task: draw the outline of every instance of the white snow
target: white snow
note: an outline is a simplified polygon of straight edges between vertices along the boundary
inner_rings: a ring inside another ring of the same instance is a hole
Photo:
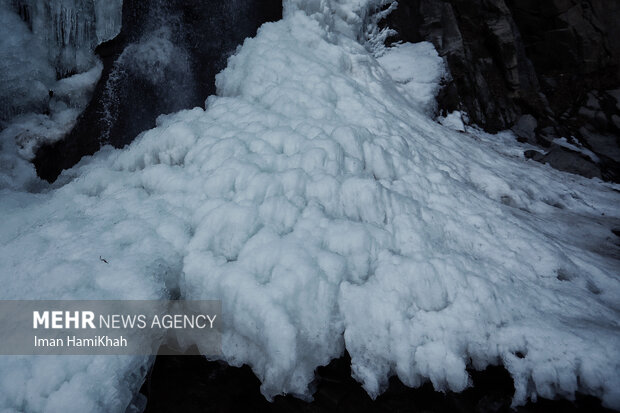
[[[269,398],[286,392],[309,398],[314,369],[349,350],[354,375],[373,398],[385,389],[390,374],[415,387],[429,379],[437,389],[461,391],[470,383],[465,367],[503,363],[516,381],[515,406],[535,397],[574,397],[575,390],[601,397],[606,406],[620,408],[620,311],[619,248],[609,229],[619,225],[620,186],[566,174],[524,159],[519,145],[504,134],[493,136],[470,129],[464,135],[431,120],[424,103],[443,73],[428,45],[402,45],[386,51],[381,65],[368,47],[369,2],[362,0],[286,1],[283,21],[263,25],[255,39],[247,39],[217,79],[218,96],[209,98],[205,107],[160,117],[156,128],[144,133],[125,150],[106,148],[63,174],[55,187],[37,194],[9,188],[0,191],[1,298],[165,298],[177,290],[186,299],[222,299],[224,309],[223,359],[234,365],[249,364],[262,382],[262,393]],[[64,411],[70,399],[82,411],[123,411],[144,374],[147,358],[0,358],[0,407],[8,411]],[[402,52],[410,68],[389,57]]]

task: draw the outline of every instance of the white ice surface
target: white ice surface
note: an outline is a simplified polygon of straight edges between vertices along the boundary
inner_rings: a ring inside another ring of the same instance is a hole
[[[604,405],[620,409],[620,311],[619,248],[609,229],[619,226],[620,186],[563,173],[523,158],[522,147],[506,134],[489,135],[471,129],[466,135],[435,123],[403,87],[393,65],[381,66],[366,47],[367,1],[304,1],[286,1],[283,21],[263,25],[255,39],[248,39],[217,78],[218,97],[209,98],[206,111],[198,108],[159,118],[158,127],[141,135],[125,151],[106,148],[63,174],[54,189],[38,194],[12,189],[0,190],[0,213],[4,220],[0,237],[0,298],[162,298],[177,290],[187,299],[221,299],[225,310],[224,359],[233,365],[249,364],[262,382],[262,391],[267,397],[286,392],[308,397],[314,369],[349,350],[354,375],[373,398],[384,389],[390,374],[411,386],[430,380],[437,389],[461,391],[469,384],[466,365],[480,369],[495,362],[505,365],[515,380],[515,405],[534,397],[573,396],[577,390],[603,398]],[[116,358],[0,358],[0,410],[18,411],[123,411],[139,383],[148,359]],[[428,46],[402,46],[419,50],[422,55],[407,54],[410,64],[429,61]]]

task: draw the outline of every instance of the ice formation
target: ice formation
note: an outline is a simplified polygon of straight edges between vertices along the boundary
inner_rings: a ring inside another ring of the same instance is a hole
[[[0,38],[0,149],[0,186],[17,188],[32,183],[33,173],[28,163],[34,156],[34,152],[43,144],[55,141],[66,135],[74,125],[78,116],[86,106],[101,74],[102,65],[93,53],[97,45],[116,36],[120,30],[122,0],[85,1],[81,0],[0,0],[0,24],[3,28],[3,34]]]
[[[81,0],[0,0],[0,22],[4,29],[0,44],[0,99],[0,121],[6,121],[17,114],[31,111],[44,112],[47,106],[48,91],[56,89],[56,78],[64,78],[77,73],[84,73],[99,65],[93,51],[97,45],[116,36],[120,32],[122,0],[87,1]]]
[[[33,34],[43,43],[49,59],[54,65],[57,71],[61,75],[73,72],[84,72],[93,66],[93,51],[96,46],[116,36],[120,32],[122,13],[122,0],[3,0],[3,8],[7,9],[11,6],[16,9]]]
[[[309,398],[314,369],[349,350],[354,375],[373,398],[382,392],[391,374],[414,387],[429,379],[437,389],[460,391],[469,385],[467,365],[480,369],[501,362],[515,379],[514,404],[541,397],[573,397],[576,390],[601,397],[606,406],[620,408],[620,311],[619,249],[609,229],[619,224],[620,186],[563,173],[523,158],[522,147],[506,134],[490,136],[469,127],[466,135],[433,121],[427,113],[444,66],[428,44],[402,45],[394,49],[374,50],[369,28],[371,0],[287,0],[284,20],[263,25],[255,38],[246,40],[217,79],[218,96],[207,99],[206,110],[198,108],[160,117],[157,127],[144,133],[123,151],[106,148],[63,174],[53,187],[38,193],[6,188],[0,192],[1,298],[153,298],[179,295],[188,299],[221,299],[225,310],[224,359],[233,365],[249,364],[260,379],[265,397],[289,393]],[[0,407],[6,411],[102,411],[123,411],[139,386],[149,360],[144,358],[0,357]]]

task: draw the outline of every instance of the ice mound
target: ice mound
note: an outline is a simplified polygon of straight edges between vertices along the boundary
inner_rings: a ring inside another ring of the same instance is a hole
[[[179,295],[187,299],[222,299],[224,312],[223,358],[233,365],[249,364],[262,382],[262,393],[269,398],[285,392],[309,398],[314,369],[349,350],[354,375],[373,398],[383,391],[391,374],[412,387],[430,379],[436,389],[459,391],[469,386],[467,366],[505,365],[515,379],[514,405],[539,397],[572,397],[577,390],[603,398],[604,405],[620,409],[620,281],[618,277],[620,250],[609,230],[620,222],[618,186],[559,172],[523,158],[519,144],[505,135],[490,136],[471,129],[466,135],[436,123],[428,116],[427,97],[444,70],[427,45],[402,45],[377,60],[367,43],[368,1],[286,1],[284,20],[263,25],[255,39],[248,39],[217,78],[218,96],[208,99],[207,106],[160,117],[157,127],[144,133],[126,150],[105,149],[64,174],[54,189],[40,195],[5,189],[0,194],[3,229],[0,233],[1,298],[149,298]],[[109,361],[47,358],[0,359],[0,377],[19,374],[36,389],[33,395],[11,381],[2,382],[0,406],[9,410],[55,411],[73,393],[88,410],[123,411],[136,387],[147,360],[127,358]],[[408,65],[400,67],[390,54],[405,52]],[[85,380],[98,384],[87,388]]]

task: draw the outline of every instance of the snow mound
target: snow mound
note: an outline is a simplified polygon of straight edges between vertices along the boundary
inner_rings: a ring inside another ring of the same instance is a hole
[[[223,358],[233,365],[249,364],[262,382],[262,393],[269,398],[285,392],[309,398],[314,369],[349,350],[354,375],[373,398],[384,390],[391,374],[414,387],[429,379],[437,389],[459,391],[470,385],[466,366],[481,369],[496,362],[505,365],[515,379],[514,405],[539,397],[574,397],[576,390],[601,397],[606,406],[620,408],[620,282],[617,278],[620,250],[609,230],[620,222],[620,187],[559,172],[523,158],[521,149],[504,135],[491,136],[470,129],[466,135],[432,121],[424,107],[432,82],[444,75],[427,45],[403,45],[385,54],[406,52],[409,73],[400,80],[393,61],[382,64],[364,46],[369,4],[363,1],[286,1],[284,20],[263,25],[255,39],[247,39],[217,79],[218,97],[208,98],[205,111],[198,108],[159,118],[157,127],[146,132],[124,151],[106,148],[64,174],[56,188],[40,195],[5,189],[0,194],[0,208],[5,224],[0,234],[1,298],[142,298],[180,296],[187,299],[222,299],[224,317]],[[57,411],[66,397],[76,396],[87,410],[123,411],[148,360],[129,358],[111,360],[34,358],[0,359],[0,378],[18,371],[33,390],[29,393],[13,381],[1,383],[0,407],[12,410]],[[97,388],[85,387],[86,376]]]

